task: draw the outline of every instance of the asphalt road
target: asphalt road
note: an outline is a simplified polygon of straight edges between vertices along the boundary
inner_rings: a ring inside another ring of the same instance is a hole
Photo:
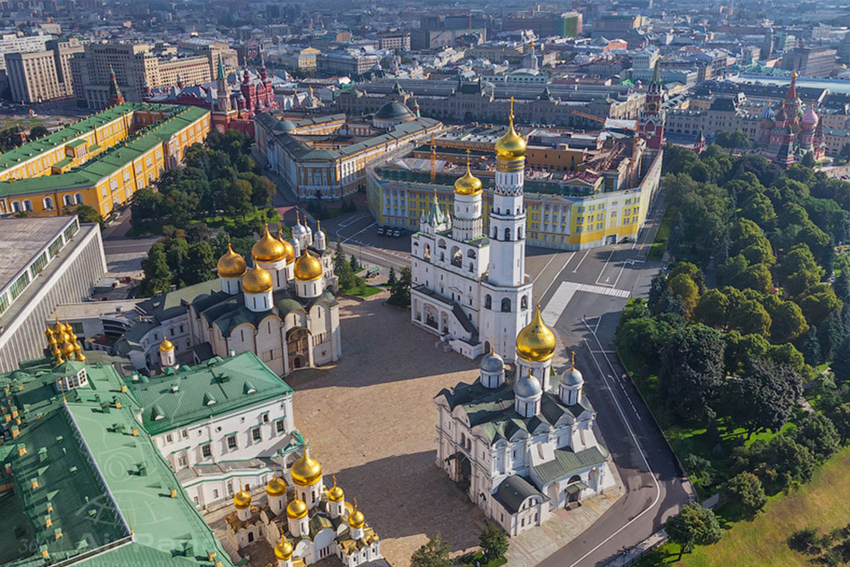
[[[574,252],[559,252],[529,247],[526,265],[547,321],[558,332],[561,348],[575,351],[577,367],[584,373],[586,393],[597,412],[597,426],[616,463],[626,494],[590,528],[575,540],[540,564],[545,567],[585,567],[605,565],[627,549],[641,542],[662,527],[664,519],[694,498],[693,488],[682,474],[673,454],[636,389],[626,376],[614,349],[613,338],[619,316],[630,296],[646,297],[652,276],[661,268],[661,262],[648,262],[647,257],[663,212],[663,203],[657,202],[651,211],[649,220],[636,242]],[[398,268],[409,264],[409,237],[393,238],[377,235],[377,225],[368,213],[362,212],[337,221],[331,230],[338,237],[349,254],[356,253],[371,262]]]

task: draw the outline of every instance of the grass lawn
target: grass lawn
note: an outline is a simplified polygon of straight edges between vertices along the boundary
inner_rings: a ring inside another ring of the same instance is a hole
[[[816,528],[822,534],[850,523],[850,462],[850,448],[844,448],[815,473],[813,480],[799,489],[787,495],[782,494],[772,497],[763,511],[753,521],[739,521],[728,530],[720,542],[712,546],[698,548],[691,554],[686,554],[679,565],[686,567],[806,567],[812,566],[811,557],[789,549],[787,539],[795,532],[809,526]],[[678,546],[668,544],[643,559],[638,566],[647,567],[674,563],[678,553]]]
[[[365,283],[363,284],[352,288],[346,289],[341,290],[343,293],[363,298],[371,296],[386,290],[382,288],[376,287]]]
[[[672,220],[673,211],[671,207],[668,207],[662,219],[657,232],[655,240],[652,245],[648,256],[648,260],[653,261],[661,260],[663,254],[666,249]]]

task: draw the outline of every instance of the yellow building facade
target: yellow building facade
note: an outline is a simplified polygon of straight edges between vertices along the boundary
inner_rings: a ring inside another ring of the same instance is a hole
[[[125,103],[108,109],[42,138],[0,155],[0,214],[24,214],[34,216],[60,215],[69,208],[84,204],[92,207],[105,217],[128,202],[136,191],[149,186],[165,171],[181,164],[186,147],[205,141],[210,129],[210,111],[198,107]]]

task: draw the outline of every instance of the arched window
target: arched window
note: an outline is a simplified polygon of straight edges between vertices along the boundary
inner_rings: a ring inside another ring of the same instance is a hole
[[[425,244],[424,251],[424,256],[423,256],[425,260],[430,260],[431,256],[431,251],[430,246],[429,244]]]
[[[528,307],[528,296],[525,295],[521,297],[521,309],[525,311]]]
[[[485,297],[485,301],[484,305],[485,309],[492,309],[492,298],[488,293]]]
[[[445,249],[447,248],[447,245],[445,241],[444,240],[440,240],[438,243],[438,248]]]
[[[43,202],[43,208],[47,210],[52,210],[54,207],[53,199],[52,198],[48,196],[49,197],[44,197]]]
[[[24,199],[23,204],[24,211],[32,211],[33,209],[32,202],[29,200],[25,200]]]
[[[12,201],[12,211],[17,213],[21,212],[21,206],[19,202],[18,201],[14,201],[13,203]]]
[[[518,229],[518,235],[517,233],[518,240],[522,240],[523,238],[523,229],[521,228]]]
[[[83,200],[83,195],[80,193],[76,193],[74,196],[75,203],[81,205],[85,202]]]
[[[498,240],[498,228],[494,226],[493,229],[493,238],[494,240]]]
[[[509,207],[506,211],[506,215],[510,216],[511,214],[511,210]]]
[[[511,232],[510,228],[506,228],[505,231],[505,239],[506,241],[510,241],[511,239]]]
[[[63,196],[63,205],[67,207],[73,205],[73,202],[71,194],[67,194]]]
[[[468,257],[473,259],[476,258],[476,254],[474,250],[473,249],[469,249],[471,250],[468,250],[467,255]]]
[[[461,249],[457,246],[453,246],[451,253],[451,264],[457,267],[462,267],[463,255]]]
[[[508,298],[504,298],[501,302],[501,312],[506,313],[507,313],[511,312],[511,300]]]

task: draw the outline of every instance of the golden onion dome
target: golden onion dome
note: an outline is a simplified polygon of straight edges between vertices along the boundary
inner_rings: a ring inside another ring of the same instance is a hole
[[[278,240],[283,244],[285,251],[285,255],[286,263],[290,264],[295,261],[295,251],[293,246],[286,238],[281,229],[279,229],[278,234]]]
[[[75,351],[74,346],[73,344],[69,342],[65,342],[62,346],[61,350],[66,357],[72,355]]]
[[[313,281],[322,277],[323,273],[321,262],[315,257],[310,254],[306,249],[295,263],[294,270],[294,275],[297,280],[302,281]]]
[[[454,185],[456,194],[461,195],[476,195],[482,193],[482,183],[480,179],[474,176],[471,172],[469,161],[467,159],[467,166],[466,173],[461,177],[455,181]]]
[[[332,488],[328,490],[328,499],[333,502],[341,502],[344,498],[344,492],[342,488],[335,484]]]
[[[355,509],[355,511],[349,515],[348,521],[350,528],[361,528],[365,523],[365,516],[359,510]]]
[[[164,340],[161,342],[159,347],[160,351],[164,352],[168,352],[174,350],[175,346],[174,345],[168,338],[164,336]]]
[[[309,451],[309,447],[306,447],[304,453],[291,467],[290,473],[295,484],[302,487],[311,486],[321,479],[322,475],[322,466],[318,461],[310,456]]]
[[[76,353],[75,357],[78,362],[86,362],[86,356],[81,352],[77,352],[79,353]]]
[[[46,334],[47,338],[48,345],[52,346],[57,344],[54,336],[52,332],[48,330]]]
[[[280,541],[274,550],[275,555],[278,560],[285,561],[291,558],[293,551],[293,547],[287,540],[282,537]]]
[[[73,345],[75,353],[79,353],[82,349],[81,345],[77,342],[74,342]]]
[[[71,324],[70,324],[66,321],[64,325],[64,328],[65,332],[70,334],[73,333],[73,328]]]
[[[508,132],[505,134],[496,142],[495,147],[497,158],[510,161],[518,159],[524,156],[527,146],[525,139],[517,133],[514,127],[513,100],[511,102],[511,109]]]
[[[226,253],[220,257],[217,263],[217,270],[218,276],[224,278],[239,277],[245,274],[247,267],[245,260],[243,256],[233,251],[231,244],[228,241],[228,249]]]
[[[51,355],[55,358],[61,357],[62,353],[62,351],[55,344],[51,350]]]
[[[64,332],[64,325],[57,320],[59,319],[57,319],[54,326],[52,327],[52,331],[57,334]]]
[[[63,331],[62,331],[56,336],[56,340],[58,344],[63,344],[69,341],[70,339],[69,335]]]
[[[272,497],[276,497],[281,496],[286,494],[287,487],[285,480],[279,477],[275,476],[267,483],[266,491],[268,496]]]
[[[530,324],[521,330],[516,339],[516,349],[518,356],[524,360],[531,362],[541,362],[551,359],[556,349],[556,339],[554,333],[545,325],[538,304],[534,315]]]
[[[243,489],[239,489],[241,490],[235,494],[233,501],[236,509],[246,509],[250,507],[251,503],[251,495]]]
[[[258,293],[265,293],[272,290],[273,286],[273,281],[270,273],[258,265],[255,260],[254,266],[245,273],[242,279],[242,287],[245,293],[255,294]]]
[[[256,242],[252,248],[252,255],[255,260],[262,262],[276,262],[284,259],[286,255],[286,251],[282,243],[271,235],[268,229],[268,224],[266,223],[263,236]]]
[[[307,506],[305,502],[297,498],[296,498],[291,501],[287,507],[286,511],[289,518],[294,519],[298,519],[302,518],[307,515],[308,511]]]

